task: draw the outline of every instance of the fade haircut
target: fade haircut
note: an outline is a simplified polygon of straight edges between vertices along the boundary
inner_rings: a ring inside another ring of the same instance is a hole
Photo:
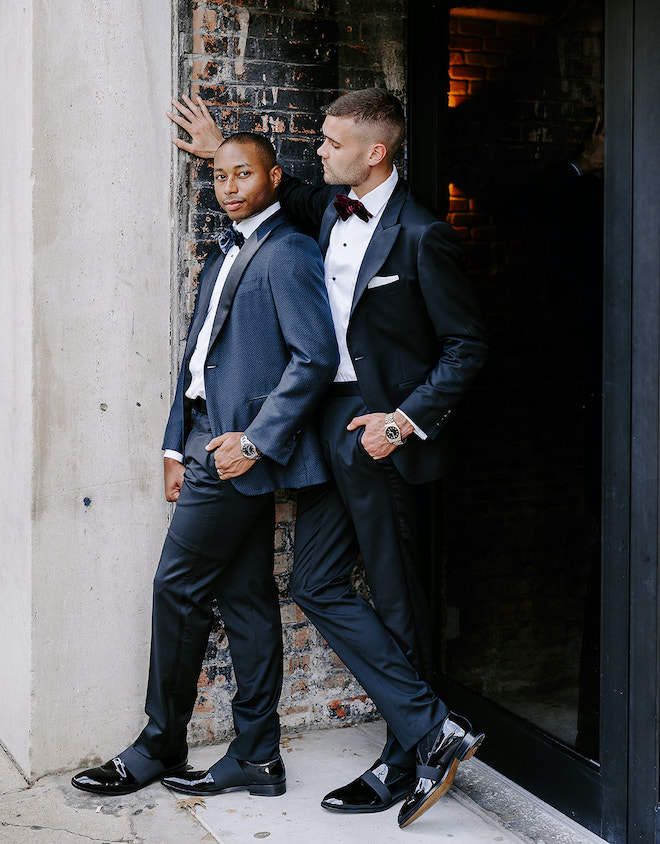
[[[275,151],[270,141],[262,134],[242,132],[228,136],[217,148],[221,148],[224,144],[233,143],[240,145],[251,145],[255,147],[262,162],[269,171],[277,164]]]
[[[353,119],[356,124],[369,124],[383,133],[380,140],[385,143],[389,154],[392,158],[403,141],[405,127],[403,107],[398,99],[384,89],[376,88],[369,88],[345,93],[332,102],[326,110],[326,114],[330,116]]]

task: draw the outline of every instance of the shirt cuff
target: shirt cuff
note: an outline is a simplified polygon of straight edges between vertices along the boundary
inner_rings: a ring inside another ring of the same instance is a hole
[[[415,435],[422,440],[426,440],[428,438],[424,431],[418,427],[410,417],[404,412],[399,408],[397,408],[397,411],[402,414],[405,418],[413,427]]]
[[[175,460],[183,464],[184,464],[184,456],[180,453],[174,450],[168,449],[164,449],[164,458],[170,458]]]

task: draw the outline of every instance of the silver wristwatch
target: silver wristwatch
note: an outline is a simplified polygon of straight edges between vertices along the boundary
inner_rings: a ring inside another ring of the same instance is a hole
[[[245,434],[242,434],[240,440],[241,453],[246,459],[256,460],[260,459],[261,455],[257,448],[248,438]]]
[[[386,414],[384,432],[385,436],[390,443],[397,446],[403,445],[405,441],[402,439],[400,429],[394,419],[393,413]]]

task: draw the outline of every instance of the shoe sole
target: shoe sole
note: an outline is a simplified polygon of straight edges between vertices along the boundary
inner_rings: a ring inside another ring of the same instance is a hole
[[[404,828],[410,824],[422,815],[447,793],[453,784],[458,767],[460,763],[473,757],[483,742],[486,735],[482,733],[476,736],[468,735],[470,743],[466,750],[461,755],[461,748],[457,753],[444,779],[438,783],[436,787],[429,793],[424,801],[418,805],[413,813],[403,822],[399,824],[400,828]]]
[[[273,797],[285,794],[286,790],[286,782],[267,785],[243,785],[233,786],[201,792],[195,788],[188,788],[181,786],[166,785],[167,788],[173,791],[181,793],[195,795],[203,798],[207,796],[213,796],[226,793],[242,791],[248,791],[251,796]]]

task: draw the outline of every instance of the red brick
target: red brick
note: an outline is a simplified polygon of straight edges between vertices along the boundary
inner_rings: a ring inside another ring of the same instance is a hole
[[[203,28],[204,24],[204,15],[205,11],[203,7],[197,4],[193,9],[192,18],[192,26],[193,30],[198,30]]]
[[[288,571],[291,567],[291,558],[289,553],[275,553],[274,568],[275,574],[279,574],[283,572]]]
[[[468,88],[466,81],[450,80],[450,93],[454,95],[463,95],[467,94]]]
[[[468,200],[463,198],[459,199],[451,199],[449,205],[449,209],[450,213],[454,213],[458,212],[467,211],[469,207]]]
[[[310,631],[307,629],[302,629],[297,631],[296,630],[295,641],[295,647],[298,649],[302,649],[309,646],[311,644],[310,637]]]
[[[452,225],[457,228],[466,227],[472,228],[475,226],[482,226],[488,222],[488,214],[470,213],[456,213],[452,215]]]
[[[208,713],[213,711],[213,704],[210,698],[204,695],[198,695],[198,697],[195,706],[195,712],[200,713]]]
[[[449,68],[449,76],[451,80],[478,80],[486,78],[486,69],[481,67],[458,66],[454,66]]]
[[[289,705],[284,708],[283,714],[287,715],[299,713],[304,713],[309,711],[309,705]]]
[[[513,41],[500,39],[487,39],[483,45],[483,49],[485,52],[502,53],[509,53],[517,51],[517,46]]]
[[[486,67],[490,54],[487,54],[480,51],[472,51],[463,53],[465,64],[473,66]]]
[[[468,86],[468,94],[471,98],[473,96],[485,87],[487,83],[483,79],[478,81],[471,81]]]
[[[204,35],[197,33],[193,34],[193,45],[192,52],[195,54],[203,54],[205,51]]]
[[[294,517],[295,502],[289,498],[284,500],[276,500],[275,509],[275,518],[276,522],[282,522],[291,521]]]
[[[488,81],[501,81],[506,79],[509,77],[510,73],[509,69],[505,67],[492,67],[487,70],[486,79]]]
[[[484,49],[482,39],[480,38],[459,36],[451,37],[449,46],[451,50],[459,50],[463,51],[474,50],[480,50]]]
[[[457,30],[460,34],[468,36],[491,36],[495,34],[495,29],[496,25],[495,21],[468,17],[464,18],[457,17]]]

